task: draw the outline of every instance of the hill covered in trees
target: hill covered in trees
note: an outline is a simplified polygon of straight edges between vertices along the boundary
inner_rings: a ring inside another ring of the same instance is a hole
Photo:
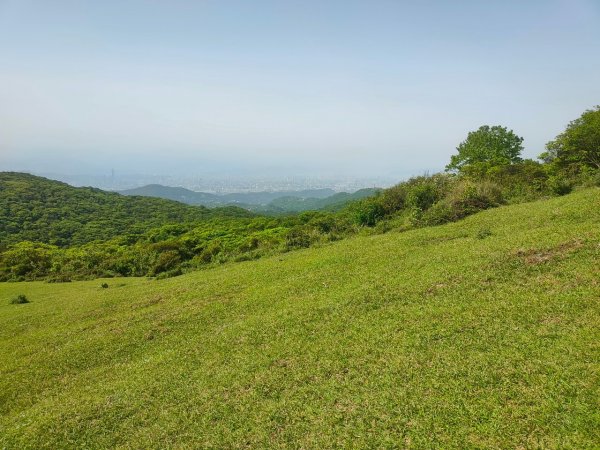
[[[194,207],[163,199],[140,197],[129,197],[92,188],[76,188],[64,183],[23,173],[0,172],[0,242],[5,245],[27,240],[62,246],[76,245],[98,240],[107,240],[117,236],[130,235],[134,236],[150,229],[170,223],[185,223],[202,221],[214,218],[249,217],[253,215],[240,208],[232,207],[213,209],[202,207]]]
[[[298,212],[315,210],[334,211],[338,211],[343,209],[348,204],[355,201],[374,196],[379,193],[382,189],[374,188],[365,188],[352,193],[341,192],[322,198],[308,197],[304,198],[293,195],[281,197],[271,201],[263,210],[257,208],[257,212],[261,211],[273,213],[277,212],[282,213]]]

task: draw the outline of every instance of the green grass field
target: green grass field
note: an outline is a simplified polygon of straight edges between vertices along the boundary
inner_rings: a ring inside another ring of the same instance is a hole
[[[0,448],[334,448],[599,448],[600,442],[600,191],[596,188],[549,200],[498,208],[472,216],[458,223],[406,232],[353,238],[330,245],[250,262],[234,263],[165,280],[115,279],[58,284],[36,283],[3,283],[0,287]],[[12,297],[25,293],[30,304],[10,304]]]

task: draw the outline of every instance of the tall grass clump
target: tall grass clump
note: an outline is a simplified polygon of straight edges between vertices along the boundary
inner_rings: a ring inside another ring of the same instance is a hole
[[[10,303],[13,304],[23,304],[30,303],[30,302],[26,296],[22,294],[20,294],[13,298]]]

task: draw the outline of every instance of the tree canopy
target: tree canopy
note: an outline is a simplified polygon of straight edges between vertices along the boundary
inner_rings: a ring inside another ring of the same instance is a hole
[[[27,240],[47,243],[63,247],[75,244],[82,244],[97,240],[108,240],[121,235],[138,235],[150,229],[172,223],[189,223],[217,218],[242,217],[252,217],[253,214],[240,208],[232,207],[209,209],[204,207],[187,205],[174,201],[145,197],[129,197],[92,188],[77,188],[57,181],[22,173],[0,172],[0,246]]]
[[[553,140],[546,144],[546,151],[540,155],[540,158],[560,171],[564,171],[577,173],[587,168],[596,169],[600,169],[600,106],[597,106],[590,110],[586,110],[580,117],[570,122],[564,131]]]
[[[469,132],[465,141],[461,142],[457,148],[458,153],[452,156],[450,162],[446,167],[446,170],[464,172],[467,168],[480,167],[487,168],[512,164],[522,161],[520,156],[523,149],[522,143],[524,139],[513,132],[513,131],[501,126],[492,126],[484,125],[475,131]]]

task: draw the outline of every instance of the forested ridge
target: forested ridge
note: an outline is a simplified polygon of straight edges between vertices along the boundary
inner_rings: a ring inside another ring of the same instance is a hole
[[[105,241],[119,235],[138,235],[150,229],[170,223],[183,223],[196,222],[219,217],[252,217],[251,213],[240,208],[230,207],[211,209],[200,206],[188,206],[175,201],[146,197],[130,197],[89,187],[76,188],[64,183],[24,173],[10,172],[0,172],[0,241],[4,246],[26,240],[46,243],[63,247],[82,244],[98,240]]]

